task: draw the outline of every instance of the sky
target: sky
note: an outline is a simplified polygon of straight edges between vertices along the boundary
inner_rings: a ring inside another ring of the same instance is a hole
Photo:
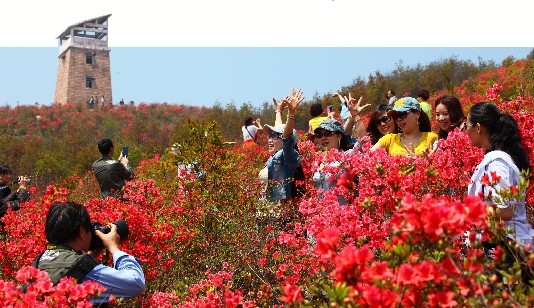
[[[120,0],[95,2],[90,6],[83,2],[20,0],[1,5],[0,20],[3,29],[16,29],[0,33],[0,105],[51,104],[54,96],[58,61],[58,35],[71,25],[87,19],[109,14],[109,38],[113,99],[148,103],[157,102],[203,106],[212,106],[216,101],[224,105],[232,102],[239,106],[245,102],[259,107],[263,102],[288,95],[291,87],[301,88],[307,97],[338,91],[359,76],[364,78],[378,70],[384,73],[392,71],[401,60],[405,66],[428,63],[453,56],[478,63],[478,58],[500,62],[506,57],[525,58],[534,46],[534,37],[525,30],[531,29],[529,12],[533,8],[531,2],[512,0],[504,3],[495,1],[474,2],[450,0],[444,8],[424,1],[401,1],[383,0],[365,4],[352,0],[221,0],[169,1],[155,0],[145,3]]]

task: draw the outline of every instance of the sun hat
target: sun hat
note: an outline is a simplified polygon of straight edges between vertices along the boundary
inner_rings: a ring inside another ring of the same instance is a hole
[[[392,110],[387,113],[389,117],[397,112],[406,112],[410,110],[417,111],[421,112],[421,107],[419,103],[415,98],[409,97],[403,97],[395,102]]]
[[[280,126],[276,126],[264,125],[264,131],[268,134],[272,134],[270,133],[274,132],[282,134],[284,130],[285,126],[285,125]]]
[[[318,133],[319,130],[322,129],[333,132],[344,134],[344,129],[342,125],[339,121],[331,119],[329,119],[321,122],[321,123],[318,127],[314,129],[314,133]]]

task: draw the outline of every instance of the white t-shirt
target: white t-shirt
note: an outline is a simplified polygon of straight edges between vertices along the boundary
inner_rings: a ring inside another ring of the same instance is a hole
[[[255,125],[251,125],[247,127],[243,126],[242,129],[243,135],[243,139],[244,141],[251,140],[255,139],[258,129]]]

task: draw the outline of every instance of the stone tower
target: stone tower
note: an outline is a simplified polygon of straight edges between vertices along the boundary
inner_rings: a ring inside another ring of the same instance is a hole
[[[106,15],[86,20],[70,26],[57,37],[59,44],[58,69],[54,101],[55,104],[64,104],[68,102],[85,102],[89,100],[91,96],[96,96],[99,104],[103,95],[109,104],[112,99],[112,91],[110,65],[110,50],[108,46],[108,19],[112,14]]]

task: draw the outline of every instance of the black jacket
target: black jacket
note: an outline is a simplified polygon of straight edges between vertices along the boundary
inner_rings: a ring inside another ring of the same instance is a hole
[[[20,202],[27,202],[30,197],[30,193],[25,189],[21,189],[17,192],[12,193],[10,188],[5,182],[0,182],[0,219],[7,213],[7,209],[9,208],[14,211],[18,211],[20,208]],[[0,225],[4,225],[1,221]]]
[[[114,160],[108,156],[102,156],[101,158],[94,162],[92,166],[94,171],[95,176],[99,184],[101,198],[104,199],[109,196],[116,198],[122,198],[122,188],[126,185],[125,180],[133,180],[134,173],[130,166],[124,165],[118,160]]]

